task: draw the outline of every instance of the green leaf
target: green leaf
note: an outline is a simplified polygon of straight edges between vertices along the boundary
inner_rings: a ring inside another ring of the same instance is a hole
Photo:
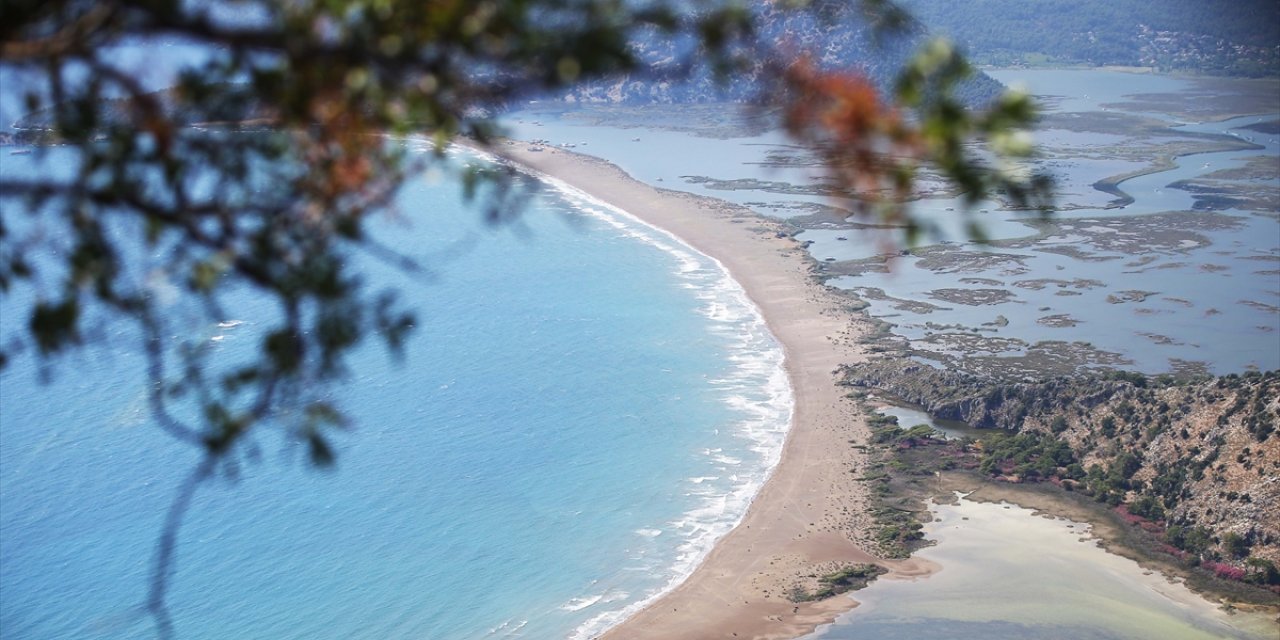
[[[59,303],[53,304],[40,302],[35,305],[29,323],[29,328],[42,353],[53,353],[79,340],[78,331],[79,306],[77,298],[71,297]]]
[[[349,426],[349,420],[334,406],[326,402],[321,402],[317,401],[310,404],[306,407],[305,412],[306,419],[309,426],[318,427],[321,425],[325,425],[337,428],[344,428]]]
[[[335,462],[335,455],[332,449],[325,439],[319,433],[311,432],[307,436],[309,457],[312,464],[319,468],[325,469],[334,467]]]
[[[270,333],[264,340],[264,350],[277,370],[287,373],[295,372],[301,363],[303,350],[302,340],[292,331],[287,328]]]
[[[209,260],[201,260],[192,265],[192,270],[190,284],[193,289],[200,292],[208,292],[213,290],[224,271],[223,266],[217,261],[211,259]]]

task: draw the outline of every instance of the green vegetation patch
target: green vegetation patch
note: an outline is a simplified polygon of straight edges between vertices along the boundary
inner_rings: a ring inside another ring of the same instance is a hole
[[[864,588],[879,576],[887,573],[887,569],[874,564],[853,564],[830,573],[816,578],[816,587],[811,589],[800,583],[795,584],[788,590],[787,597],[792,602],[807,602],[825,599],[839,594]]]

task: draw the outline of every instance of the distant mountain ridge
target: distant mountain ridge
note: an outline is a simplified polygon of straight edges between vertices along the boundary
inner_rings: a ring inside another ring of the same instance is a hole
[[[816,66],[829,70],[844,69],[862,72],[884,92],[890,91],[897,74],[929,36],[922,24],[915,20],[900,33],[876,35],[855,2],[826,2],[816,12],[781,9],[768,2],[758,4],[754,16],[755,38],[766,46],[809,57]],[[757,61],[745,70],[735,71],[726,82],[719,82],[709,68],[688,71],[676,63],[689,43],[668,38],[655,31],[635,43],[636,54],[646,68],[642,71],[588,83],[554,97],[565,101],[638,105],[754,101],[767,87],[765,62]],[[967,104],[980,107],[998,96],[1004,89],[1002,84],[981,72],[977,72],[958,89],[958,96]]]
[[[1254,77],[1280,75],[1280,3],[1273,0],[1239,0],[1232,2],[1207,2],[1200,0],[1036,0],[898,0],[902,6],[930,27],[955,39],[977,63],[1005,66],[1024,64],[1072,64],[1140,66],[1165,70]]]

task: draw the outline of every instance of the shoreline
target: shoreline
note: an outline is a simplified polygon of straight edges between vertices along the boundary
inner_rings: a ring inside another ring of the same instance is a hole
[[[745,291],[781,345],[795,403],[782,456],[734,529],[716,541],[710,552],[683,582],[655,596],[640,610],[594,638],[609,640],[640,638],[752,638],[782,640],[807,635],[860,605],[852,594],[797,604],[787,598],[790,587],[853,564],[875,564],[890,570],[881,579],[906,580],[927,576],[941,568],[932,561],[914,554],[904,560],[886,560],[867,550],[876,548],[870,537],[872,497],[860,481],[871,463],[866,449],[850,445],[868,443],[870,431],[860,407],[836,384],[838,367],[866,363],[874,356],[861,339],[876,331],[875,322],[814,278],[816,261],[784,230],[786,225],[726,201],[641,183],[607,160],[548,146],[535,153],[521,143],[500,143],[484,151],[563,183],[670,234],[721,264]],[[1139,562],[1152,582],[1173,581],[1177,572]],[[1086,524],[1097,535],[1106,524],[1050,507],[1047,512]],[[1213,599],[1196,590],[1194,604],[1170,597],[1183,606],[1213,606]],[[1132,558],[1103,543],[1110,555]]]
[[[955,500],[960,493],[963,500],[976,503],[1006,504],[1031,511],[1034,516],[1069,522],[1084,527],[1085,537],[1106,554],[1132,562],[1141,571],[1134,579],[1157,591],[1167,600],[1196,613],[1197,618],[1217,621],[1243,633],[1264,637],[1280,628],[1280,605],[1238,600],[1229,593],[1213,589],[1193,577],[1187,570],[1144,550],[1122,523],[1113,517],[1111,510],[1100,503],[1084,500],[1051,485],[1002,483],[974,476],[969,472],[949,471],[942,474],[939,480],[939,491],[930,499],[936,503],[940,500]],[[1181,587],[1175,590],[1161,587]]]
[[[707,197],[661,189],[639,182],[614,165],[599,158],[548,147],[533,153],[521,144],[500,144],[485,150],[582,191],[676,237],[721,264],[748,295],[781,346],[794,401],[789,429],[780,459],[734,529],[722,537],[687,579],[599,637],[607,639],[680,638],[792,638],[809,633],[857,605],[853,598],[835,597],[813,602],[793,603],[785,595],[791,586],[831,566],[855,563],[876,563],[903,577],[930,573],[931,565],[918,559],[885,561],[866,551],[870,523],[868,490],[858,479],[867,463],[866,454],[849,443],[866,441],[869,431],[859,408],[835,382],[838,367],[867,361],[869,355],[859,339],[873,328],[870,321],[846,308],[848,304],[811,278],[812,261],[799,243],[782,231],[784,226],[742,207]]]

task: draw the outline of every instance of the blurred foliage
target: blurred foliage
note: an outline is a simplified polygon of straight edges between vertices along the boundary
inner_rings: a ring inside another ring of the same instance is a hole
[[[900,72],[894,94],[886,99],[857,71],[819,71],[805,58],[788,62],[780,74],[786,88],[770,98],[784,110],[783,125],[794,138],[817,152],[839,186],[857,195],[861,213],[904,228],[906,243],[915,244],[923,230],[922,221],[911,217],[908,202],[922,167],[934,168],[961,193],[969,209],[986,199],[1001,195],[1011,206],[1049,211],[1052,184],[1048,176],[1030,172],[1024,162],[1035,152],[1027,128],[1037,115],[1030,95],[1009,91],[980,113],[966,108],[953,92],[957,85],[974,71],[946,40],[933,40]],[[985,241],[981,225],[972,219],[967,226],[971,240]],[[971,144],[981,139],[986,145]]]
[[[499,133],[492,119],[508,105],[616,73],[644,73],[632,43],[656,35],[695,42],[683,51],[689,69],[710,68],[725,83],[745,64],[769,61],[775,80],[760,97],[799,141],[820,151],[833,173],[891,217],[916,229],[900,202],[921,166],[935,166],[974,202],[1001,193],[1029,206],[1043,206],[1048,185],[1019,174],[1005,160],[1030,154],[1023,132],[1035,115],[1026,96],[1009,95],[981,114],[972,112],[947,95],[969,68],[946,43],[934,43],[904,70],[895,95],[881,96],[853,71],[818,70],[802,52],[754,37],[757,6],[725,0],[682,2],[609,0],[351,1],[5,0],[0,28],[0,72],[24,80],[27,136],[74,147],[77,167],[71,176],[0,176],[0,287],[9,317],[26,320],[0,343],[0,367],[24,352],[45,360],[90,341],[118,322],[136,326],[146,355],[148,399],[156,423],[174,438],[202,449],[206,458],[174,504],[159,551],[149,606],[164,636],[172,632],[163,604],[177,528],[195,485],[253,454],[251,435],[267,425],[299,441],[318,467],[335,463],[330,434],[348,423],[327,389],[346,375],[345,358],[357,344],[375,335],[397,354],[416,323],[392,291],[366,281],[349,258],[359,252],[413,273],[424,266],[375,243],[364,231],[369,215],[385,209],[405,180],[430,165],[442,170],[444,146],[461,135],[485,146]],[[275,305],[253,359],[214,363],[205,336],[192,336],[172,313],[173,298],[188,301],[211,324],[236,317],[225,305],[230,291],[249,291]],[[174,43],[203,52],[167,90],[153,91],[117,56],[124,47],[160,47]],[[506,171],[487,170],[453,174],[483,199],[490,220],[507,220],[518,211],[522,194]],[[861,0],[857,6],[878,34],[905,28],[911,18],[887,0]],[[436,153],[409,154],[387,135],[428,136]],[[830,17],[838,2],[791,2],[792,9]]]
[[[5,336],[4,360],[25,349],[49,356],[84,341],[88,306],[140,324],[151,360],[152,406],[168,431],[220,455],[287,399],[301,410],[290,413],[308,435],[342,423],[306,391],[343,375],[343,355],[370,333],[397,350],[413,327],[413,315],[397,306],[394,290],[374,292],[344,260],[344,251],[369,251],[411,271],[421,265],[375,246],[363,231],[368,216],[386,206],[407,176],[440,159],[445,144],[460,135],[485,145],[497,131],[492,116],[512,102],[617,72],[641,72],[631,44],[641,32],[697,37],[689,64],[712,66],[731,82],[733,69],[764,58],[774,66],[776,81],[759,100],[778,107],[787,131],[819,152],[842,184],[914,229],[903,202],[921,165],[933,165],[963,190],[971,203],[999,193],[1027,206],[1044,206],[1045,185],[1018,173],[1012,164],[987,165],[971,141],[985,140],[991,159],[1020,158],[1032,152],[1023,129],[1035,115],[1028,97],[1010,93],[982,114],[967,110],[948,93],[971,70],[946,42],[933,42],[903,71],[894,96],[883,96],[855,71],[818,69],[808,58],[753,39],[751,8],[732,2],[667,3],[596,0],[369,2],[6,2],[2,38],[5,70],[41,77],[25,97],[40,136],[78,149],[78,171],[69,179],[4,177],[0,291],[26,285],[34,290],[26,336]],[[229,317],[220,298],[232,285],[246,285],[277,300],[281,321],[262,339],[260,360],[211,380],[203,375],[203,350],[175,348],[154,278],[141,278],[122,244],[137,233],[152,254],[148,264],[218,321]],[[206,48],[204,61],[185,69],[174,88],[151,92],[113,58],[113,47],[175,41]],[[456,175],[471,194],[490,184],[489,216],[506,220],[521,204],[503,171],[472,171]],[[911,20],[889,1],[864,0],[862,13],[881,30],[901,29]],[[425,134],[435,141],[436,155],[410,156],[382,134]],[[199,396],[204,412],[194,423],[169,414],[171,400]],[[19,233],[18,217],[31,215],[56,242],[42,243]],[[825,19],[838,19],[841,2],[790,2]],[[64,264],[41,274],[32,254],[49,250]]]

